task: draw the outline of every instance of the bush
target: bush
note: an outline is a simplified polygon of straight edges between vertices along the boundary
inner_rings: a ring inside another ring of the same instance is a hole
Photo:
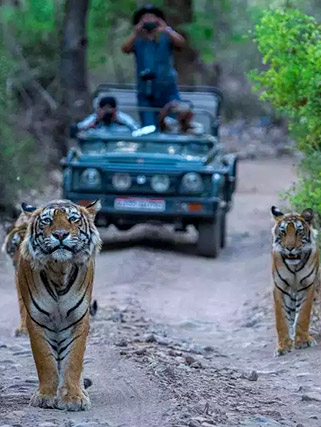
[[[17,202],[19,192],[32,188],[35,184],[39,175],[39,168],[37,167],[36,152],[33,139],[19,131],[19,124],[15,122],[14,110],[15,104],[7,97],[8,76],[10,71],[15,67],[3,44],[0,43],[0,104],[1,106],[0,113],[0,207],[1,211],[8,210]]]
[[[275,109],[289,118],[289,127],[292,134],[297,140],[298,147],[304,154],[304,159],[299,170],[299,183],[288,195],[290,202],[297,208],[312,207],[321,215],[321,129],[320,125],[321,117],[321,27],[314,18],[303,13],[298,10],[288,10],[279,9],[266,11],[259,23],[255,28],[255,35],[254,39],[263,57],[263,63],[267,65],[264,71],[253,70],[250,75],[255,84],[255,90],[259,91],[261,99],[270,101]]]

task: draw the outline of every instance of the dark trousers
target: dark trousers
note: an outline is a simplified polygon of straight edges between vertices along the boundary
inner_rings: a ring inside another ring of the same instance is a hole
[[[176,100],[180,100],[180,95],[176,85],[170,85],[167,89],[165,85],[164,90],[158,91],[157,96],[146,96],[146,94],[138,91],[137,99],[139,107],[162,108],[169,102]],[[140,116],[142,126],[155,125],[158,129],[159,121],[159,112],[141,111]]]

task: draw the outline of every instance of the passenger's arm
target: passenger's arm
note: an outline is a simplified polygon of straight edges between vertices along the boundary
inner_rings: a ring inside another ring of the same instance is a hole
[[[134,44],[138,36],[143,33],[143,23],[141,20],[136,26],[134,31],[128,38],[122,46],[122,51],[127,54],[132,53],[134,50]]]
[[[172,42],[174,47],[179,48],[180,48],[184,47],[185,43],[185,38],[169,26],[167,24],[165,21],[159,18],[159,24],[158,31],[167,34]]]
[[[98,114],[94,113],[92,114],[77,124],[77,129],[80,130],[86,130],[90,128],[94,127],[97,121],[97,115]]]

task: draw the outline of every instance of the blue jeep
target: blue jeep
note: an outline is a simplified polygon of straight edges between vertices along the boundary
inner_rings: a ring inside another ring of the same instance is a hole
[[[173,224],[176,230],[184,231],[189,224],[194,225],[199,232],[197,247],[198,253],[210,257],[216,257],[225,244],[226,232],[226,216],[231,206],[232,197],[236,183],[236,156],[232,154],[225,154],[219,139],[219,114],[222,97],[220,92],[215,88],[182,87],[181,95],[193,103],[195,113],[199,112],[208,132],[201,136],[159,133],[149,127],[131,133],[113,134],[100,128],[77,133],[78,148],[72,148],[62,162],[64,173],[64,197],[80,204],[84,204],[99,198],[103,204],[97,219],[98,226],[106,226],[113,224],[120,230],[127,230],[136,224],[149,222]],[[134,107],[127,101],[134,98],[134,90],[102,85],[97,89],[96,94],[107,90],[118,98],[121,110]]]

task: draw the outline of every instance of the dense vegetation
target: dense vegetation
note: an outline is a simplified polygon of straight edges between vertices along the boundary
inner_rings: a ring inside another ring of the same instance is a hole
[[[262,55],[264,64],[267,64],[267,69],[260,72],[256,70],[251,75],[256,84],[256,89],[260,91],[261,99],[271,101],[275,109],[289,118],[289,126],[290,130],[297,141],[298,147],[304,155],[300,170],[300,178],[299,185],[289,195],[290,201],[299,208],[312,207],[321,215],[321,132],[320,128],[321,106],[321,26],[314,18],[294,9],[266,11],[255,29],[255,40]]]
[[[61,156],[67,149],[66,126],[70,119],[76,119],[90,108],[89,95],[95,84],[101,81],[126,82],[133,81],[134,75],[133,57],[121,54],[120,45],[131,29],[131,16],[137,5],[137,0],[35,0],[25,1],[1,0],[0,5],[0,101],[2,108],[0,112],[0,171],[0,207],[17,198],[18,192],[34,186],[39,173],[39,167],[34,167],[38,162],[45,169],[48,165],[56,167]],[[306,157],[301,169],[302,179],[298,192],[291,200],[297,205],[310,204],[320,211],[320,173],[317,167],[320,162],[320,136],[318,132],[319,95],[318,76],[320,65],[318,39],[319,27],[316,21],[321,18],[321,7],[318,0],[216,0],[154,0],[155,4],[165,7],[169,22],[183,32],[188,39],[188,49],[195,59],[193,63],[183,52],[177,58],[182,82],[220,85],[228,96],[225,112],[228,119],[245,118],[271,111],[265,106],[271,103],[276,109],[290,118],[291,129]],[[67,51],[69,34],[66,30],[72,9],[83,10],[83,18],[86,23],[81,45],[87,58],[87,71],[83,77],[84,104],[80,111],[72,111],[72,102],[65,95],[68,91],[62,65]],[[264,58],[263,74],[259,71],[252,74],[264,100],[270,103],[260,103],[253,94],[247,75],[249,70],[255,68],[262,71],[261,54]],[[254,44],[250,33],[257,22]],[[312,14],[316,19],[303,13]]]

